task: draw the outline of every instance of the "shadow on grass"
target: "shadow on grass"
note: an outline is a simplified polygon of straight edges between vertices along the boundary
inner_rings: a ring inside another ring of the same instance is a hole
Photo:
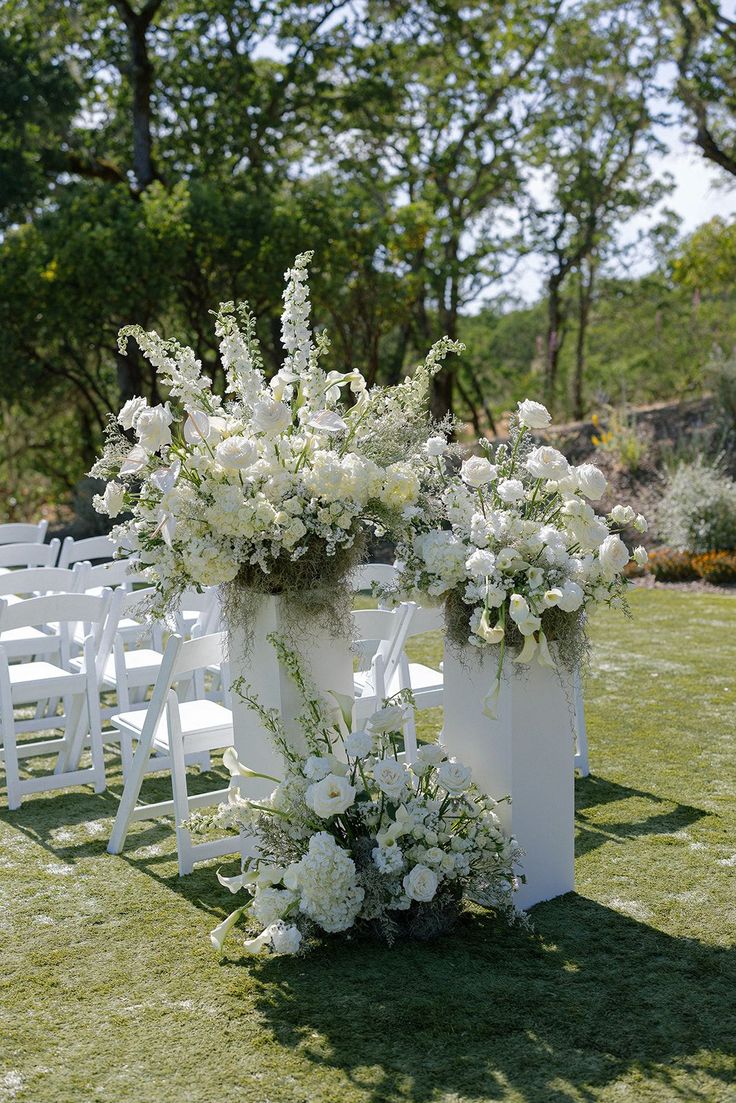
[[[582,856],[609,841],[623,842],[627,839],[650,835],[668,834],[683,830],[708,815],[706,811],[693,806],[675,803],[650,792],[620,785],[598,776],[591,775],[585,778],[577,778],[575,786],[576,822],[576,856]],[[614,805],[609,814],[602,813],[601,809],[608,804]],[[617,817],[615,806],[617,802],[622,806]],[[631,802],[627,809],[623,807],[623,802]]]
[[[600,1090],[629,1074],[659,1087],[658,1099],[726,1099],[733,1065],[729,1058],[733,1037],[726,1013],[736,984],[735,953],[666,935],[574,893],[535,909],[538,935],[501,928],[489,917],[470,914],[454,936],[429,945],[401,944],[392,950],[372,943],[356,946],[331,943],[308,958],[240,962],[256,982],[256,1006],[278,1042],[320,1067],[340,1071],[372,1102],[507,1099],[512,1091],[527,1103],[571,1103],[598,1099]],[[694,1092],[677,1075],[697,1065],[702,1073],[702,1050],[712,1053],[709,1076],[724,1093]],[[624,1099],[639,1099],[635,1088]]]

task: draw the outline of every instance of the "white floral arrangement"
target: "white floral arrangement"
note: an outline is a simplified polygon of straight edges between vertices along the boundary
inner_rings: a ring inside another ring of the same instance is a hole
[[[211,933],[211,942],[221,952],[225,938],[243,915],[254,932],[243,944],[248,953],[292,954],[304,949],[318,936],[363,930],[379,933],[391,943],[399,933],[425,938],[445,931],[455,921],[463,896],[495,911],[511,922],[526,919],[512,903],[521,851],[500,825],[493,800],[475,788],[469,768],[450,758],[439,744],[422,745],[410,767],[401,760],[402,726],[406,705],[400,698],[389,701],[370,719],[366,730],[350,731],[346,715],[326,704],[305,681],[296,656],[281,637],[271,635],[269,639],[303,695],[306,753],[297,752],[288,740],[276,710],[264,710],[248,688],[239,687],[242,697],[260,714],[283,758],[285,773],[267,800],[248,800],[238,792],[241,778],[261,777],[238,762],[234,751],[227,750],[224,761],[232,776],[230,799],[213,818],[202,813],[192,817],[193,828],[214,825],[242,830],[255,840],[257,857],[246,859],[239,876],[217,878],[233,893],[244,891],[248,899]]]
[[[437,343],[411,379],[396,387],[368,389],[360,372],[325,371],[322,365],[330,344],[325,334],[312,335],[307,267],[312,253],[303,253],[287,273],[282,320],[283,367],[267,382],[252,315],[246,304],[223,303],[214,317],[226,394],[217,394],[192,349],[135,326],[124,327],[118,340],[122,352],[132,337],[155,369],[169,396],[165,404],[150,406],[144,397],[128,400],[109,428],[106,449],[91,473],[109,480],[103,494],[95,498],[95,508],[113,518],[129,514],[112,532],[127,553],[138,555],[158,593],[156,612],[170,612],[183,590],[228,583],[240,575],[245,583],[272,593],[320,582],[327,586],[347,572],[358,554],[362,534],[399,531],[405,512],[417,503],[428,423],[426,411],[429,381],[447,353],[463,347],[446,339]]]
[[[444,602],[451,636],[458,643],[468,643],[480,649],[498,646],[500,672],[507,643],[519,646],[515,662],[556,665],[548,644],[553,639],[577,661],[584,636],[584,613],[596,604],[625,607],[626,567],[631,560],[643,566],[648,555],[642,546],[630,553],[619,532],[628,525],[644,533],[647,520],[628,506],[616,505],[606,517],[596,513],[593,504],[606,493],[607,481],[601,470],[588,462],[574,467],[556,447],[534,444],[531,431],[546,429],[552,417],[542,404],[527,399],[519,404],[507,442],[495,447],[481,440],[480,453],[464,458],[458,471],[457,460],[441,435],[430,438],[425,449],[429,463],[434,465],[435,490],[431,507],[412,514],[410,536],[399,544],[400,578],[395,592],[418,593],[436,602]]]

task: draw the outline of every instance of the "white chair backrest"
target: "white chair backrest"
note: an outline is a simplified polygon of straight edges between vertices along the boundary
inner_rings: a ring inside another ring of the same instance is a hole
[[[203,635],[209,634],[217,630],[220,612],[216,589],[212,586],[200,593],[195,590],[190,590],[183,593],[179,605],[179,612],[177,616],[179,634],[186,635],[183,617],[184,612],[195,612],[199,614],[192,634]]]
[[[129,588],[137,582],[142,580],[136,569],[140,566],[136,559],[118,559],[94,565],[87,563],[87,589],[106,586],[113,587],[122,586]]]
[[[370,564],[363,564],[354,569],[351,575],[351,583],[354,591],[371,590],[374,583],[381,585],[390,585],[396,580],[397,574],[396,568],[392,565],[380,563],[372,563]]]
[[[0,524],[0,545],[19,543],[43,543],[48,527],[48,523],[45,519],[36,524],[18,523],[10,523]]]
[[[358,644],[359,650],[361,644],[376,645],[372,652],[372,666],[374,674],[378,671],[386,684],[390,684],[399,666],[403,649],[417,606],[413,603],[402,603],[393,610],[359,610],[353,612],[353,642]]]
[[[180,678],[199,670],[225,662],[227,650],[227,633],[223,631],[202,636],[181,643],[172,668],[172,682]]]
[[[62,593],[30,598],[17,604],[9,605],[0,598],[0,632],[20,628],[44,626],[51,623],[71,627],[81,622],[90,627],[96,643],[99,641],[109,608],[111,594],[109,590],[97,596],[72,593]]]
[[[438,606],[418,606],[415,612],[409,627],[408,636],[413,637],[431,631],[444,631],[445,627],[445,621],[442,607]]]
[[[38,596],[51,593],[77,593],[83,591],[86,571],[86,564],[79,563],[72,569],[53,567],[34,567],[12,571],[0,575],[0,596],[14,595],[19,596]]]
[[[49,544],[33,543],[10,543],[0,545],[0,567],[6,568],[52,567],[56,565],[59,552],[60,540],[54,539]]]
[[[76,562],[84,560],[111,560],[114,556],[118,545],[108,536],[100,536],[77,540],[70,536],[65,538],[59,559],[59,566],[66,567]]]

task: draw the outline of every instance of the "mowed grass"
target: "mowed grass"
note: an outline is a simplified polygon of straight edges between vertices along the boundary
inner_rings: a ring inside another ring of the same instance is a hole
[[[309,958],[254,961],[239,956],[235,942],[221,962],[210,947],[206,933],[233,905],[209,867],[178,879],[173,835],[167,823],[136,825],[123,857],[108,856],[105,849],[121,783],[112,759],[110,791],[98,797],[84,790],[30,798],[19,812],[0,815],[1,941],[0,1099],[31,1103],[336,1103],[523,1101],[530,1103],[661,1103],[734,1100],[734,908],[736,861],[733,764],[736,721],[736,600],[727,596],[637,590],[632,599],[633,621],[606,612],[596,620],[587,709],[593,776],[577,782],[577,892],[533,909],[535,932],[510,931],[479,912],[469,912],[456,933],[432,944],[401,944],[392,950],[370,941],[330,942]],[[164,796],[167,783],[161,778],[147,783],[149,797]],[[421,640],[419,650],[437,660],[439,640]]]

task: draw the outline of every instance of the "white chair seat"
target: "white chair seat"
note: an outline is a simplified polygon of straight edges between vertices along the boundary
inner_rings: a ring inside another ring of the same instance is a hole
[[[34,627],[26,627],[8,630],[0,634],[0,644],[5,650],[9,658],[14,658],[31,655],[48,654],[58,651],[61,643],[59,636],[46,633]]]
[[[443,676],[442,672],[419,663],[410,663],[408,665],[411,690],[415,693],[443,688]],[[399,691],[400,687],[398,676],[390,687],[391,694]]]
[[[66,671],[50,663],[41,661],[10,665],[9,674],[13,704],[28,703],[57,694],[79,693],[84,691],[86,682],[85,674]]]
[[[233,744],[233,721],[231,711],[218,703],[206,699],[180,703],[179,710],[182,728],[182,737],[188,752],[226,747]],[[126,731],[138,739],[142,731],[146,717],[146,711],[132,711],[112,716],[111,721],[116,728]],[[169,752],[169,738],[165,711],[156,730],[153,746],[155,750]]]

